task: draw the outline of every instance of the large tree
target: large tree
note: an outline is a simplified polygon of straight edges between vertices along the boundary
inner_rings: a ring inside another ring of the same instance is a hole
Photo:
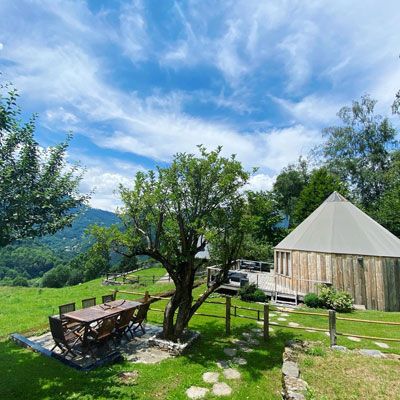
[[[66,154],[69,138],[64,142],[56,146],[46,149],[42,149],[34,138],[35,126],[35,117],[26,123],[21,123],[21,112],[17,105],[17,92],[12,88],[5,86],[0,86],[0,233],[0,247],[11,243],[18,239],[40,236],[49,233],[53,233],[70,223],[74,217],[74,211],[85,202],[88,196],[82,195],[78,192],[78,186],[82,176],[76,165],[67,167]],[[5,88],[8,88],[8,93],[3,94]]]
[[[396,132],[388,119],[375,114],[376,101],[365,95],[358,101],[354,101],[351,107],[344,107],[339,111],[338,115],[342,121],[340,125],[330,127],[324,130],[324,134],[327,139],[321,149],[326,165],[344,181],[348,182],[354,195],[363,207],[370,210],[385,190],[385,174],[390,164],[392,150],[397,147]]]
[[[295,206],[301,192],[307,183],[308,181],[308,162],[304,159],[300,159],[297,164],[291,164],[284,168],[277,177],[273,186],[273,193],[280,209],[287,218],[289,227],[293,226],[294,222],[294,218],[293,218]]]
[[[141,172],[137,173],[133,189],[121,188],[121,195],[124,205],[120,213],[124,228],[114,227],[97,231],[97,236],[102,234],[107,237],[114,250],[129,256],[145,255],[161,263],[168,272],[175,285],[176,290],[166,307],[164,312],[163,337],[174,340],[179,338],[197,309],[221,283],[231,265],[238,256],[246,230],[247,218],[245,195],[243,188],[249,177],[235,157],[226,158],[221,156],[221,148],[210,152],[199,146],[200,156],[182,153],[175,156],[170,166],[146,173]],[[195,256],[208,247],[214,262],[222,268],[217,280],[194,302],[192,291],[196,272],[208,261]]]
[[[325,167],[313,170],[310,177],[309,182],[304,188],[301,193],[295,207],[294,216],[295,221],[298,225],[313,212],[332,192],[337,191],[346,196],[347,194],[347,189],[346,184],[341,181],[338,177],[329,172],[329,170]]]

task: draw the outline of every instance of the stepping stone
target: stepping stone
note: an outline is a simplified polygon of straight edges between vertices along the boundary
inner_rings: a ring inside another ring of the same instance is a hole
[[[348,339],[355,342],[360,342],[361,340],[360,338],[351,336],[348,336],[347,339]]]
[[[318,332],[316,331],[311,329],[307,329],[306,332],[313,333]]]
[[[342,352],[344,352],[348,351],[348,348],[344,346],[336,345],[330,347],[332,348],[330,349]]]
[[[227,356],[232,357],[236,356],[237,352],[237,349],[233,348],[226,348],[225,347],[224,352]]]
[[[263,332],[262,329],[258,328],[254,328],[250,330],[254,333],[262,333]]]
[[[297,323],[293,322],[290,322],[289,321],[288,326],[293,327],[298,327],[301,326]]]
[[[374,344],[381,348],[386,349],[390,348],[389,347],[389,345],[385,343],[379,342],[374,342]]]
[[[275,313],[269,313],[269,317],[272,317],[270,318],[275,317],[278,315]]]
[[[215,396],[230,396],[232,392],[232,388],[227,384],[223,382],[221,383],[215,383],[213,386],[212,391]]]
[[[329,337],[330,337],[330,332],[324,332],[325,335]]]
[[[232,361],[233,361],[233,363],[240,365],[246,365],[247,363],[246,359],[239,357],[234,357]]]
[[[283,317],[289,317],[290,315],[286,313],[280,313],[280,316]]]
[[[205,372],[202,377],[204,382],[209,383],[217,383],[219,379],[219,373],[217,372]]]
[[[383,358],[385,357],[383,353],[382,352],[378,350],[362,349],[358,352],[361,354],[367,356],[378,358]]]
[[[300,374],[299,370],[298,365],[296,362],[290,361],[284,361],[284,362],[282,366],[282,372],[285,376],[289,376],[294,378],[298,378]]]
[[[288,320],[287,319],[282,317],[276,319],[279,321],[280,321],[284,322]]]
[[[241,375],[239,371],[233,368],[230,368],[223,371],[223,373],[225,378],[231,380],[237,380],[241,378]]]
[[[203,399],[209,391],[209,389],[207,388],[198,387],[194,386],[191,386],[190,388],[186,390],[186,393],[189,399]]]
[[[248,332],[244,332],[243,334],[242,332],[242,336],[247,339],[250,339],[252,336],[252,334]]]
[[[249,353],[253,351],[254,350],[248,347],[244,346],[245,347],[241,347],[240,350],[241,351],[247,353]]]
[[[252,345],[256,346],[260,344],[259,340],[255,339],[250,339],[249,341],[248,339],[248,344],[251,345]]]
[[[228,361],[224,360],[219,360],[221,361],[217,361],[217,363],[216,363],[218,367],[222,369],[226,369],[230,367],[230,365]]]

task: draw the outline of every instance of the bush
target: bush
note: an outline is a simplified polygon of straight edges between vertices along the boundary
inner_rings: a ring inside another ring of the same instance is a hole
[[[255,284],[249,284],[251,285],[246,285],[244,288],[240,289],[239,294],[241,300],[246,301],[260,302],[264,302],[266,301],[266,297],[265,293],[261,290],[257,288]]]
[[[321,301],[319,297],[316,293],[308,293],[304,298],[304,303],[309,307],[313,308],[317,308],[321,307]]]
[[[339,312],[348,312],[352,311],[353,307],[353,299],[350,294],[344,291],[338,291],[334,288],[323,285],[320,288],[320,293],[319,298],[322,304],[327,308],[332,309]]]

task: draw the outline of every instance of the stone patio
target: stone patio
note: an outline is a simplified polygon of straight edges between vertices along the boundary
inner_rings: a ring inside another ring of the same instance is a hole
[[[111,343],[103,346],[96,351],[96,359],[89,355],[73,357],[70,355],[63,357],[59,349],[55,348],[53,352],[50,352],[54,345],[50,331],[38,336],[33,336],[25,338],[19,334],[14,340],[27,347],[46,355],[54,357],[77,369],[91,369],[109,358],[114,360],[121,357],[133,363],[140,363],[151,364],[158,363],[165,359],[175,356],[169,352],[153,346],[149,343],[149,339],[162,332],[162,326],[150,325],[146,325],[146,330],[145,334],[139,333],[129,342],[124,336],[119,344],[118,341],[116,347]],[[21,338],[26,339],[24,344]]]

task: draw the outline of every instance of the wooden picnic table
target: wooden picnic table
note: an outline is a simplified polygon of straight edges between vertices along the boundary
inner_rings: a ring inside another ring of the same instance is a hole
[[[94,323],[98,323],[102,320],[106,318],[114,316],[118,316],[121,312],[128,309],[137,308],[143,304],[143,303],[135,301],[126,300],[120,299],[122,300],[116,300],[102,304],[82,309],[77,310],[63,314],[63,317],[69,320],[79,322],[84,329],[83,342],[86,343],[87,337],[91,329],[91,327]]]

